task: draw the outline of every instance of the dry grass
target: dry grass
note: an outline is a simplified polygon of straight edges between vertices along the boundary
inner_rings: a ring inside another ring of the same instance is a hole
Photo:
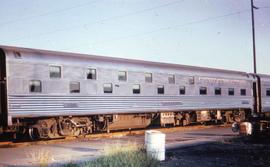
[[[144,149],[143,145],[140,145],[136,143],[129,142],[125,144],[118,143],[111,145],[105,145],[104,150],[104,154],[105,156],[109,155],[113,155],[121,152],[131,152],[140,150]]]
[[[60,165],[58,166],[73,167],[155,167],[160,165],[159,161],[149,156],[148,157],[143,145],[139,145],[135,143],[131,143],[125,144],[118,143],[116,144],[110,145],[106,145],[104,148],[103,155],[98,158],[94,160],[90,160],[86,162],[70,163],[63,165],[58,164]],[[40,150],[29,153],[29,157],[33,160],[34,165],[37,165],[36,164],[41,167],[45,167],[49,166],[52,162],[53,158],[50,152],[46,150]]]
[[[148,156],[147,155],[142,145],[139,145],[135,143],[122,144],[118,143],[119,144],[115,144],[112,146],[106,145],[104,151],[104,155],[95,160],[89,161],[83,164],[80,164],[72,163],[65,165],[71,167],[77,166],[92,167],[154,167],[159,166],[159,162],[153,158]]]
[[[33,151],[29,153],[29,157],[34,161],[34,163],[38,164],[41,167],[45,167],[49,166],[50,162],[53,161],[53,158],[50,152],[46,150],[40,149],[42,150],[34,151]]]

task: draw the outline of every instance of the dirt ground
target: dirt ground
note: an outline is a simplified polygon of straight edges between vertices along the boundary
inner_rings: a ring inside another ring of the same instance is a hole
[[[199,166],[203,167],[214,166],[218,166],[225,167],[229,166],[234,167],[234,166],[241,167],[245,167],[254,166],[259,167],[270,166],[270,135],[265,137],[253,138],[249,137],[233,139],[227,139],[220,142],[216,142],[208,144],[197,146],[178,149],[172,150],[168,150],[166,154],[166,161],[162,162],[161,166],[169,167],[182,166],[188,167]]]

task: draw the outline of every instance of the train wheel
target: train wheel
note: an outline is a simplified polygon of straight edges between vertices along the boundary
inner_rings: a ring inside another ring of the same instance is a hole
[[[35,140],[39,139],[39,138],[38,130],[37,129],[33,127],[29,127],[28,132],[29,136],[31,140]]]
[[[183,119],[183,126],[187,126],[188,125],[188,121],[185,119]]]
[[[59,138],[60,137],[58,133],[57,125],[56,121],[53,122],[51,123],[49,128],[48,126],[48,137],[52,139],[55,138]]]

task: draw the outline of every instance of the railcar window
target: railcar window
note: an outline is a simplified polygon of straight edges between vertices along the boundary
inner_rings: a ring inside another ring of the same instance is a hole
[[[266,88],[266,96],[270,96],[270,88]]]
[[[50,78],[61,78],[61,66],[50,66],[49,68],[50,74]]]
[[[15,52],[13,52],[16,59],[21,59],[22,57],[21,53],[19,52],[13,51]]]
[[[80,84],[81,83],[72,81],[71,83],[70,81],[70,93],[80,93]]]
[[[31,80],[29,83],[29,91],[32,92],[41,92],[42,90],[42,88],[41,81],[37,80]]]
[[[113,91],[112,84],[110,83],[105,83],[103,86],[104,93],[112,93]]]
[[[234,88],[229,88],[228,91],[228,95],[230,96],[234,96]]]
[[[241,96],[246,96],[246,89],[241,89],[240,92]]]
[[[118,80],[121,81],[127,81],[127,72],[125,71],[119,71],[118,74]]]
[[[145,82],[150,83],[152,83],[152,73],[145,73]]]
[[[168,83],[171,84],[175,84],[175,75],[170,74],[168,78]]]
[[[138,84],[134,84],[133,87],[133,94],[140,94],[140,85]]]
[[[221,88],[220,87],[216,87],[215,90],[215,95],[221,95]]]
[[[162,85],[158,85],[157,89],[157,93],[160,94],[164,94],[165,90],[164,91],[164,86]]]
[[[194,76],[190,76],[188,79],[189,84],[191,85],[195,84],[195,80]]]
[[[207,95],[207,88],[205,87],[200,87],[200,95]]]
[[[89,68],[88,70],[87,68],[87,79],[97,80],[96,79],[96,69]]]
[[[180,86],[179,90],[179,94],[182,95],[186,94],[185,93],[185,86]]]

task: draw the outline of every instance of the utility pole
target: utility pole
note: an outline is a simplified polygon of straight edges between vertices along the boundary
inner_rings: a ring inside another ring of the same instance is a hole
[[[251,0],[251,8],[252,24],[252,30],[253,46],[253,62],[254,70],[254,74],[257,74],[256,59],[256,53],[255,38],[255,31],[254,16],[254,9],[259,9],[255,6],[254,5],[253,0]]]
[[[254,0],[251,0],[251,9],[252,25],[252,31],[253,47],[253,65],[255,77],[257,78],[257,83],[253,83],[254,105],[254,113],[260,113],[261,111],[261,92],[260,79],[257,75],[256,58],[256,53],[255,36],[255,32],[254,9],[260,9],[255,6],[254,5]]]

